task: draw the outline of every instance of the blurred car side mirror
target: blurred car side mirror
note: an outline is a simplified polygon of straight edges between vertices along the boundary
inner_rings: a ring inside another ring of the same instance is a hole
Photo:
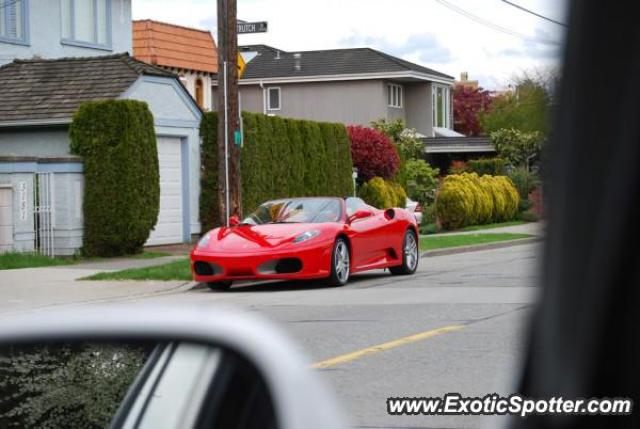
[[[360,209],[355,211],[352,215],[348,217],[348,222],[349,224],[357,220],[366,218],[371,216],[373,214],[369,211]]]
[[[192,307],[184,308],[147,307],[99,307],[81,310],[19,316],[5,319],[0,326],[0,427],[92,427],[168,429],[209,427],[276,428],[345,428],[335,403],[322,383],[298,354],[296,349],[268,322],[245,314]]]

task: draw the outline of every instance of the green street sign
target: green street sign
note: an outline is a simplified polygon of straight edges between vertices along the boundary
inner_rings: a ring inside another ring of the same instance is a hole
[[[234,142],[236,146],[241,147],[242,147],[242,135],[241,131],[237,130],[235,131],[234,132]]]

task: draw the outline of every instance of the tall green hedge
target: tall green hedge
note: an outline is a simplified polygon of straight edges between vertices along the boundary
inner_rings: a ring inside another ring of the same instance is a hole
[[[344,196],[353,194],[352,166],[348,134],[343,124],[325,123],[292,119],[247,112],[243,112],[244,145],[241,151],[241,163],[243,208],[246,215],[262,203],[274,198],[305,196]],[[209,112],[203,116],[201,125],[202,149],[202,174],[200,204],[200,217],[204,230],[208,230],[220,224],[218,217],[217,186],[217,113]]]
[[[84,103],[75,114],[70,128],[71,152],[83,156],[85,185],[83,205],[84,223],[83,253],[90,256],[110,256],[137,253],[141,250],[157,220],[160,194],[157,147],[152,114],[146,103],[133,100],[107,100]]]

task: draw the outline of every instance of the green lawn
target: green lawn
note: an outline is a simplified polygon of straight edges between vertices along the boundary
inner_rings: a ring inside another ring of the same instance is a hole
[[[21,268],[40,267],[48,266],[67,265],[76,263],[73,259],[54,258],[32,253],[18,253],[12,252],[10,253],[6,253],[0,254],[0,270],[17,269]]]
[[[17,253],[13,252],[9,253],[0,254],[0,270],[38,267],[76,264],[82,262],[93,262],[109,260],[111,258],[95,257],[90,258],[76,257],[55,257],[53,258],[33,253]],[[166,256],[170,256],[168,253],[146,251],[139,254],[127,256],[123,257],[135,259],[148,259]]]
[[[174,261],[166,264],[143,268],[135,268],[112,272],[103,272],[81,279],[84,280],[167,280],[181,280],[188,281],[192,279],[189,262],[188,258],[183,260]]]
[[[485,233],[481,234],[472,234],[444,235],[431,237],[427,236],[422,236],[420,239],[420,246],[421,250],[430,250],[463,246],[513,240],[532,237],[534,236],[530,234],[514,233]]]

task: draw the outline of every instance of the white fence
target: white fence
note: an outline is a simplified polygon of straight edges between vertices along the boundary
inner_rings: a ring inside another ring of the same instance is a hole
[[[34,188],[34,211],[35,233],[35,250],[39,253],[48,256],[55,256],[54,247],[54,232],[53,228],[54,222],[54,209],[53,202],[55,201],[54,190],[54,173],[35,173]]]

